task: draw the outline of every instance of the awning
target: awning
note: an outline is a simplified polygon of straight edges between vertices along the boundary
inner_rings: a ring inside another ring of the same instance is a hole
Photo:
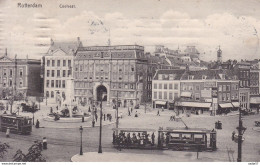
[[[224,104],[219,104],[221,108],[232,108],[234,106],[230,103],[222,103]]]
[[[192,93],[190,92],[182,92],[181,95],[181,97],[191,97]]]
[[[205,108],[209,108],[211,105],[211,103],[207,103],[195,102],[181,102],[181,106],[190,107],[196,107]]]
[[[250,103],[253,104],[260,104],[260,97],[251,97],[250,99]]]
[[[166,101],[155,101],[155,104],[165,105],[166,103]]]
[[[238,102],[232,102],[232,105],[235,107],[240,107],[240,103]]]

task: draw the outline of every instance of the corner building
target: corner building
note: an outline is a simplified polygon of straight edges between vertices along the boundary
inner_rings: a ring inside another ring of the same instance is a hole
[[[146,88],[147,82],[147,59],[144,54],[144,47],[136,45],[119,45],[117,46],[101,46],[79,47],[75,55],[74,60],[73,74],[74,78],[74,95],[78,101],[90,101],[91,99],[95,100],[100,101],[102,94],[100,93],[106,94],[103,99],[108,105],[112,105],[112,104],[117,98],[117,94],[121,106],[126,106],[139,104],[144,101],[147,96]]]

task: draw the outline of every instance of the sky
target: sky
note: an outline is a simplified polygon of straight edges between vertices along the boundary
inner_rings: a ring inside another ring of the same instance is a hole
[[[171,49],[177,49],[178,47],[183,51],[187,45],[195,45],[201,54],[201,59],[207,61],[212,60],[216,60],[216,51],[220,45],[223,53],[223,60],[234,59],[260,59],[259,41],[260,25],[260,0],[182,0],[115,0],[59,0],[55,1],[51,0],[0,0],[0,55],[4,54],[6,48],[10,56],[17,54],[18,58],[24,58],[28,55],[31,58],[39,58],[46,53],[50,45],[51,37],[54,41],[75,42],[79,36],[84,46],[103,45],[107,45],[109,37],[112,45],[123,45],[136,44],[144,46],[146,52],[154,52],[154,45],[164,45]],[[42,8],[21,8],[17,7],[17,3],[42,4]],[[59,8],[60,4],[67,5],[75,5],[76,8]]]

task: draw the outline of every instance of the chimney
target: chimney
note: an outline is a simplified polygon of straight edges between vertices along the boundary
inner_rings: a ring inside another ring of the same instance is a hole
[[[5,50],[5,56],[7,56],[7,47]]]

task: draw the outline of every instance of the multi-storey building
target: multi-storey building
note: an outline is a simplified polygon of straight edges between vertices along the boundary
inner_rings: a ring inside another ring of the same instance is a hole
[[[167,105],[167,102],[175,102],[175,106],[181,109],[190,110],[194,110],[198,109],[203,110],[212,110],[213,113],[220,112],[227,109],[231,109],[239,107],[239,80],[233,80],[229,73],[222,70],[208,70],[194,71],[190,71],[187,69],[185,70],[159,70],[157,71],[153,81],[153,101],[154,105],[160,104]],[[169,84],[175,84],[179,82],[179,86],[174,93],[176,93],[176,97],[172,98],[170,93],[174,90],[166,85]]]
[[[43,59],[44,63],[44,95],[46,99],[47,99],[49,103],[60,103],[66,99],[66,88],[67,80],[74,75],[73,74],[72,69],[74,64],[73,57],[74,59],[74,55],[78,48],[82,46],[82,44],[79,38],[78,37],[78,41],[73,43],[73,42],[68,43],[64,42],[55,42],[51,39],[51,44],[49,49],[47,53],[44,57]]]
[[[22,59],[12,58],[7,55],[7,49],[5,53],[1,58],[0,56],[0,98],[6,98],[11,95],[13,95],[17,96],[22,99],[23,98],[27,96],[39,96],[40,94],[40,84],[41,86],[40,79],[40,64],[41,64],[40,60],[36,60],[25,58],[27,59]]]
[[[144,101],[147,96],[147,92],[146,88],[147,84],[147,59],[144,54],[144,47],[136,45],[119,45],[117,46],[98,46],[82,47],[78,49],[74,59],[74,70],[73,68],[74,80],[75,96],[78,100],[82,101],[91,99],[97,100],[101,100],[102,93],[106,95],[104,100],[107,100],[107,104],[110,104],[115,101],[118,96],[120,102],[125,106],[130,105],[128,104],[134,105],[138,104]]]
[[[260,80],[260,70],[258,69],[251,69],[250,72],[250,108],[256,109],[259,110],[260,108],[260,88],[259,84]]]

